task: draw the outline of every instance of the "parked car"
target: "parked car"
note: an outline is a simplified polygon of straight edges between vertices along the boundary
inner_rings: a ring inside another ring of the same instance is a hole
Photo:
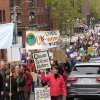
[[[99,98],[100,94],[100,63],[90,63],[86,62],[88,63],[80,63],[75,65],[72,70],[70,74],[67,79],[67,86],[68,94],[68,98],[70,98],[70,100],[72,100],[76,97],[80,97],[87,96],[85,97],[90,96],[98,96]]]

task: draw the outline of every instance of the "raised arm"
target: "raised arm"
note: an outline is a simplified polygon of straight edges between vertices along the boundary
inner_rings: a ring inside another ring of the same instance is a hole
[[[50,78],[50,75],[46,76],[45,76],[44,72],[41,72],[41,81],[48,82],[49,82]]]

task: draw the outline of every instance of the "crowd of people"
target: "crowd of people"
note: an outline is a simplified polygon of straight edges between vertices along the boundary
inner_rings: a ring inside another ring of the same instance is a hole
[[[35,82],[32,80],[34,80],[31,74],[31,72],[34,72],[38,74],[39,78],[37,79],[36,86],[39,86],[39,82],[40,84],[41,82],[43,87],[49,86],[50,88],[50,92],[51,100],[62,100],[62,94],[63,96],[63,100],[66,100],[67,94],[67,90],[66,85],[67,77],[71,70],[74,65],[79,62],[83,62],[88,61],[90,57],[96,57],[100,56],[100,38],[94,34],[90,34],[92,35],[84,35],[84,38],[79,37],[78,40],[73,43],[70,44],[70,48],[69,46],[66,50],[66,53],[68,57],[66,60],[66,63],[58,63],[57,60],[55,60],[51,61],[51,69],[47,69],[43,71],[44,70],[38,71],[37,72],[35,66],[34,61],[30,60],[30,59],[25,62],[27,63],[23,64],[23,63],[16,65],[5,64],[0,66],[0,100],[10,100],[10,96],[11,98],[11,100],[30,100],[30,93],[35,91],[34,90]],[[91,54],[89,54],[88,51],[88,47],[93,47],[96,52],[97,53]],[[79,51],[82,50],[82,52]],[[46,77],[45,75],[46,73]],[[34,100],[34,98],[32,99]]]
[[[43,71],[36,71],[35,65],[33,61],[31,60],[27,60],[27,63],[23,64],[15,65],[6,64],[1,66],[0,69],[0,90],[1,94],[0,96],[0,100],[10,100],[10,96],[11,98],[11,100],[30,100],[30,94],[33,93],[34,93],[34,86],[40,86],[40,82],[42,87],[50,87],[50,92],[51,100],[61,100],[62,96],[63,95],[65,99],[66,100],[67,93],[66,89],[66,85],[65,82],[67,78],[66,68],[62,67],[62,65],[67,67],[67,64],[70,68],[70,64],[68,63],[64,64],[60,64],[56,61],[55,61],[51,64],[52,68],[51,69],[47,69]],[[33,78],[31,72],[39,73],[38,74],[39,78],[37,80],[36,85],[33,85],[36,83],[33,80]],[[44,73],[46,73],[46,77],[45,75]],[[11,71],[10,69],[11,66]],[[32,99],[34,100],[34,98]]]
[[[1,94],[0,96],[0,100],[10,100],[10,96],[11,98],[11,100],[30,100],[30,96],[31,88],[33,80],[32,76],[30,72],[32,69],[33,71],[34,66],[33,64],[28,62],[27,65],[11,65],[10,67],[10,64],[5,65],[1,65],[0,70],[0,90]],[[11,66],[11,71],[10,69]]]
[[[69,48],[66,49],[68,57],[70,58],[70,61],[73,67],[76,63],[81,62],[85,62],[90,61],[88,60],[92,57],[96,57],[100,56],[100,37],[95,34],[84,34],[84,35],[83,39],[82,37],[77,38],[79,39],[73,43],[71,43]],[[93,48],[92,49],[92,54],[91,51],[89,53],[89,47]]]

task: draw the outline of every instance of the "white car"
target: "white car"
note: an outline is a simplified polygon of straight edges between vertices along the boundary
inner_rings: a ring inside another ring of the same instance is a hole
[[[90,58],[89,62],[98,63],[100,63],[100,57],[96,57],[98,58]]]

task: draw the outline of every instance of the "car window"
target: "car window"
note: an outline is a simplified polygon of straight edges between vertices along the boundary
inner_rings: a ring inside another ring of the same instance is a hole
[[[90,61],[100,61],[100,58],[96,58],[98,59],[90,59]]]
[[[78,66],[74,67],[73,71],[72,69],[72,74],[100,74],[100,66],[95,66],[97,65],[93,66],[87,65],[89,66],[84,65],[86,66]]]

